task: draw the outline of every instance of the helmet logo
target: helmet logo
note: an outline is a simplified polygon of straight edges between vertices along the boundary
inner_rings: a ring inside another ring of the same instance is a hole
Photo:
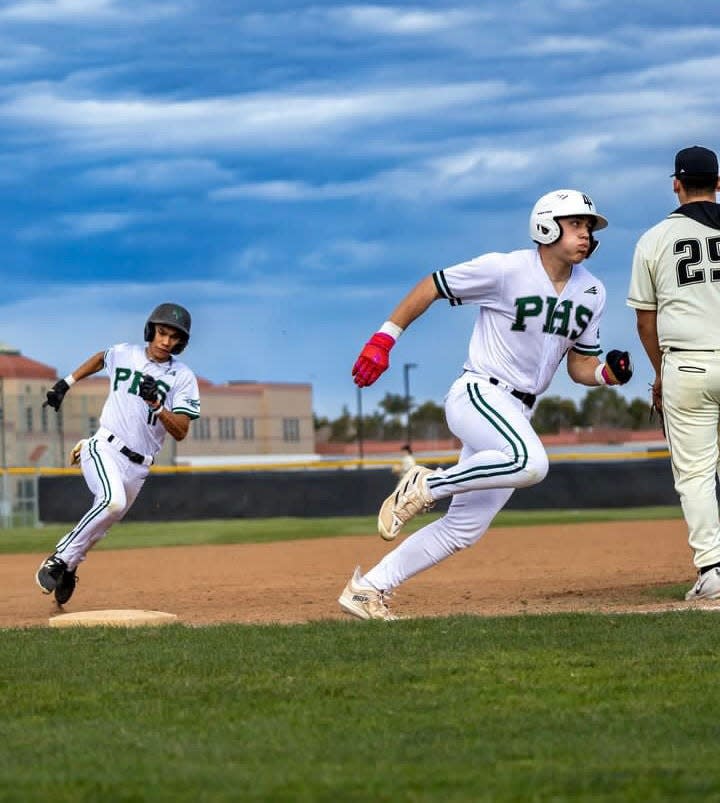
[[[584,205],[587,205],[589,210],[593,210],[594,209],[594,205],[591,199],[585,194],[582,195]]]

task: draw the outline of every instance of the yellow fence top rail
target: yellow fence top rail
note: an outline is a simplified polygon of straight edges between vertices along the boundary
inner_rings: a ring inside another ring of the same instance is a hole
[[[356,459],[318,460],[303,462],[251,463],[204,466],[152,466],[150,472],[156,474],[172,474],[275,471],[279,470],[338,469],[366,467],[383,467],[397,464],[397,458]],[[666,448],[646,451],[571,452],[550,454],[548,459],[552,462],[566,462],[665,459],[669,457],[669,452]],[[9,475],[30,475],[49,476],[78,475],[82,472],[78,468],[27,467],[11,467],[0,471]],[[457,454],[426,458],[425,463],[436,465],[453,464],[457,461]]]

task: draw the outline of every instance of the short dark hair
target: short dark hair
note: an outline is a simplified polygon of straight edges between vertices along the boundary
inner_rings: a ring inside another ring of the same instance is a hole
[[[718,177],[706,174],[704,175],[688,175],[677,178],[685,191],[692,193],[698,193],[715,192],[717,188]]]

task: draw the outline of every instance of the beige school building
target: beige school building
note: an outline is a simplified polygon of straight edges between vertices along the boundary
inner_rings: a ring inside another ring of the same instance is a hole
[[[255,458],[266,461],[275,456],[296,457],[313,454],[315,449],[312,404],[312,385],[303,383],[270,383],[232,380],[220,385],[198,377],[201,402],[201,418],[192,422],[187,439],[178,443],[168,436],[165,445],[156,462],[160,465],[201,464],[247,462]],[[59,467],[67,465],[67,453],[79,439],[87,437],[97,429],[102,408],[109,389],[109,380],[103,373],[87,378],[76,384],[66,396],[59,413],[49,407],[43,407],[47,392],[59,378],[54,368],[25,356],[14,348],[0,344],[0,468],[19,467]]]

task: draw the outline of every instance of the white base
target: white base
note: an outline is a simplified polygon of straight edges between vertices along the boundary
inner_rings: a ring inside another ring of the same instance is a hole
[[[63,614],[51,617],[49,621],[49,627],[104,626],[134,627],[143,626],[155,626],[169,624],[179,621],[177,615],[158,611],[123,609],[125,610],[106,610],[88,611]]]

